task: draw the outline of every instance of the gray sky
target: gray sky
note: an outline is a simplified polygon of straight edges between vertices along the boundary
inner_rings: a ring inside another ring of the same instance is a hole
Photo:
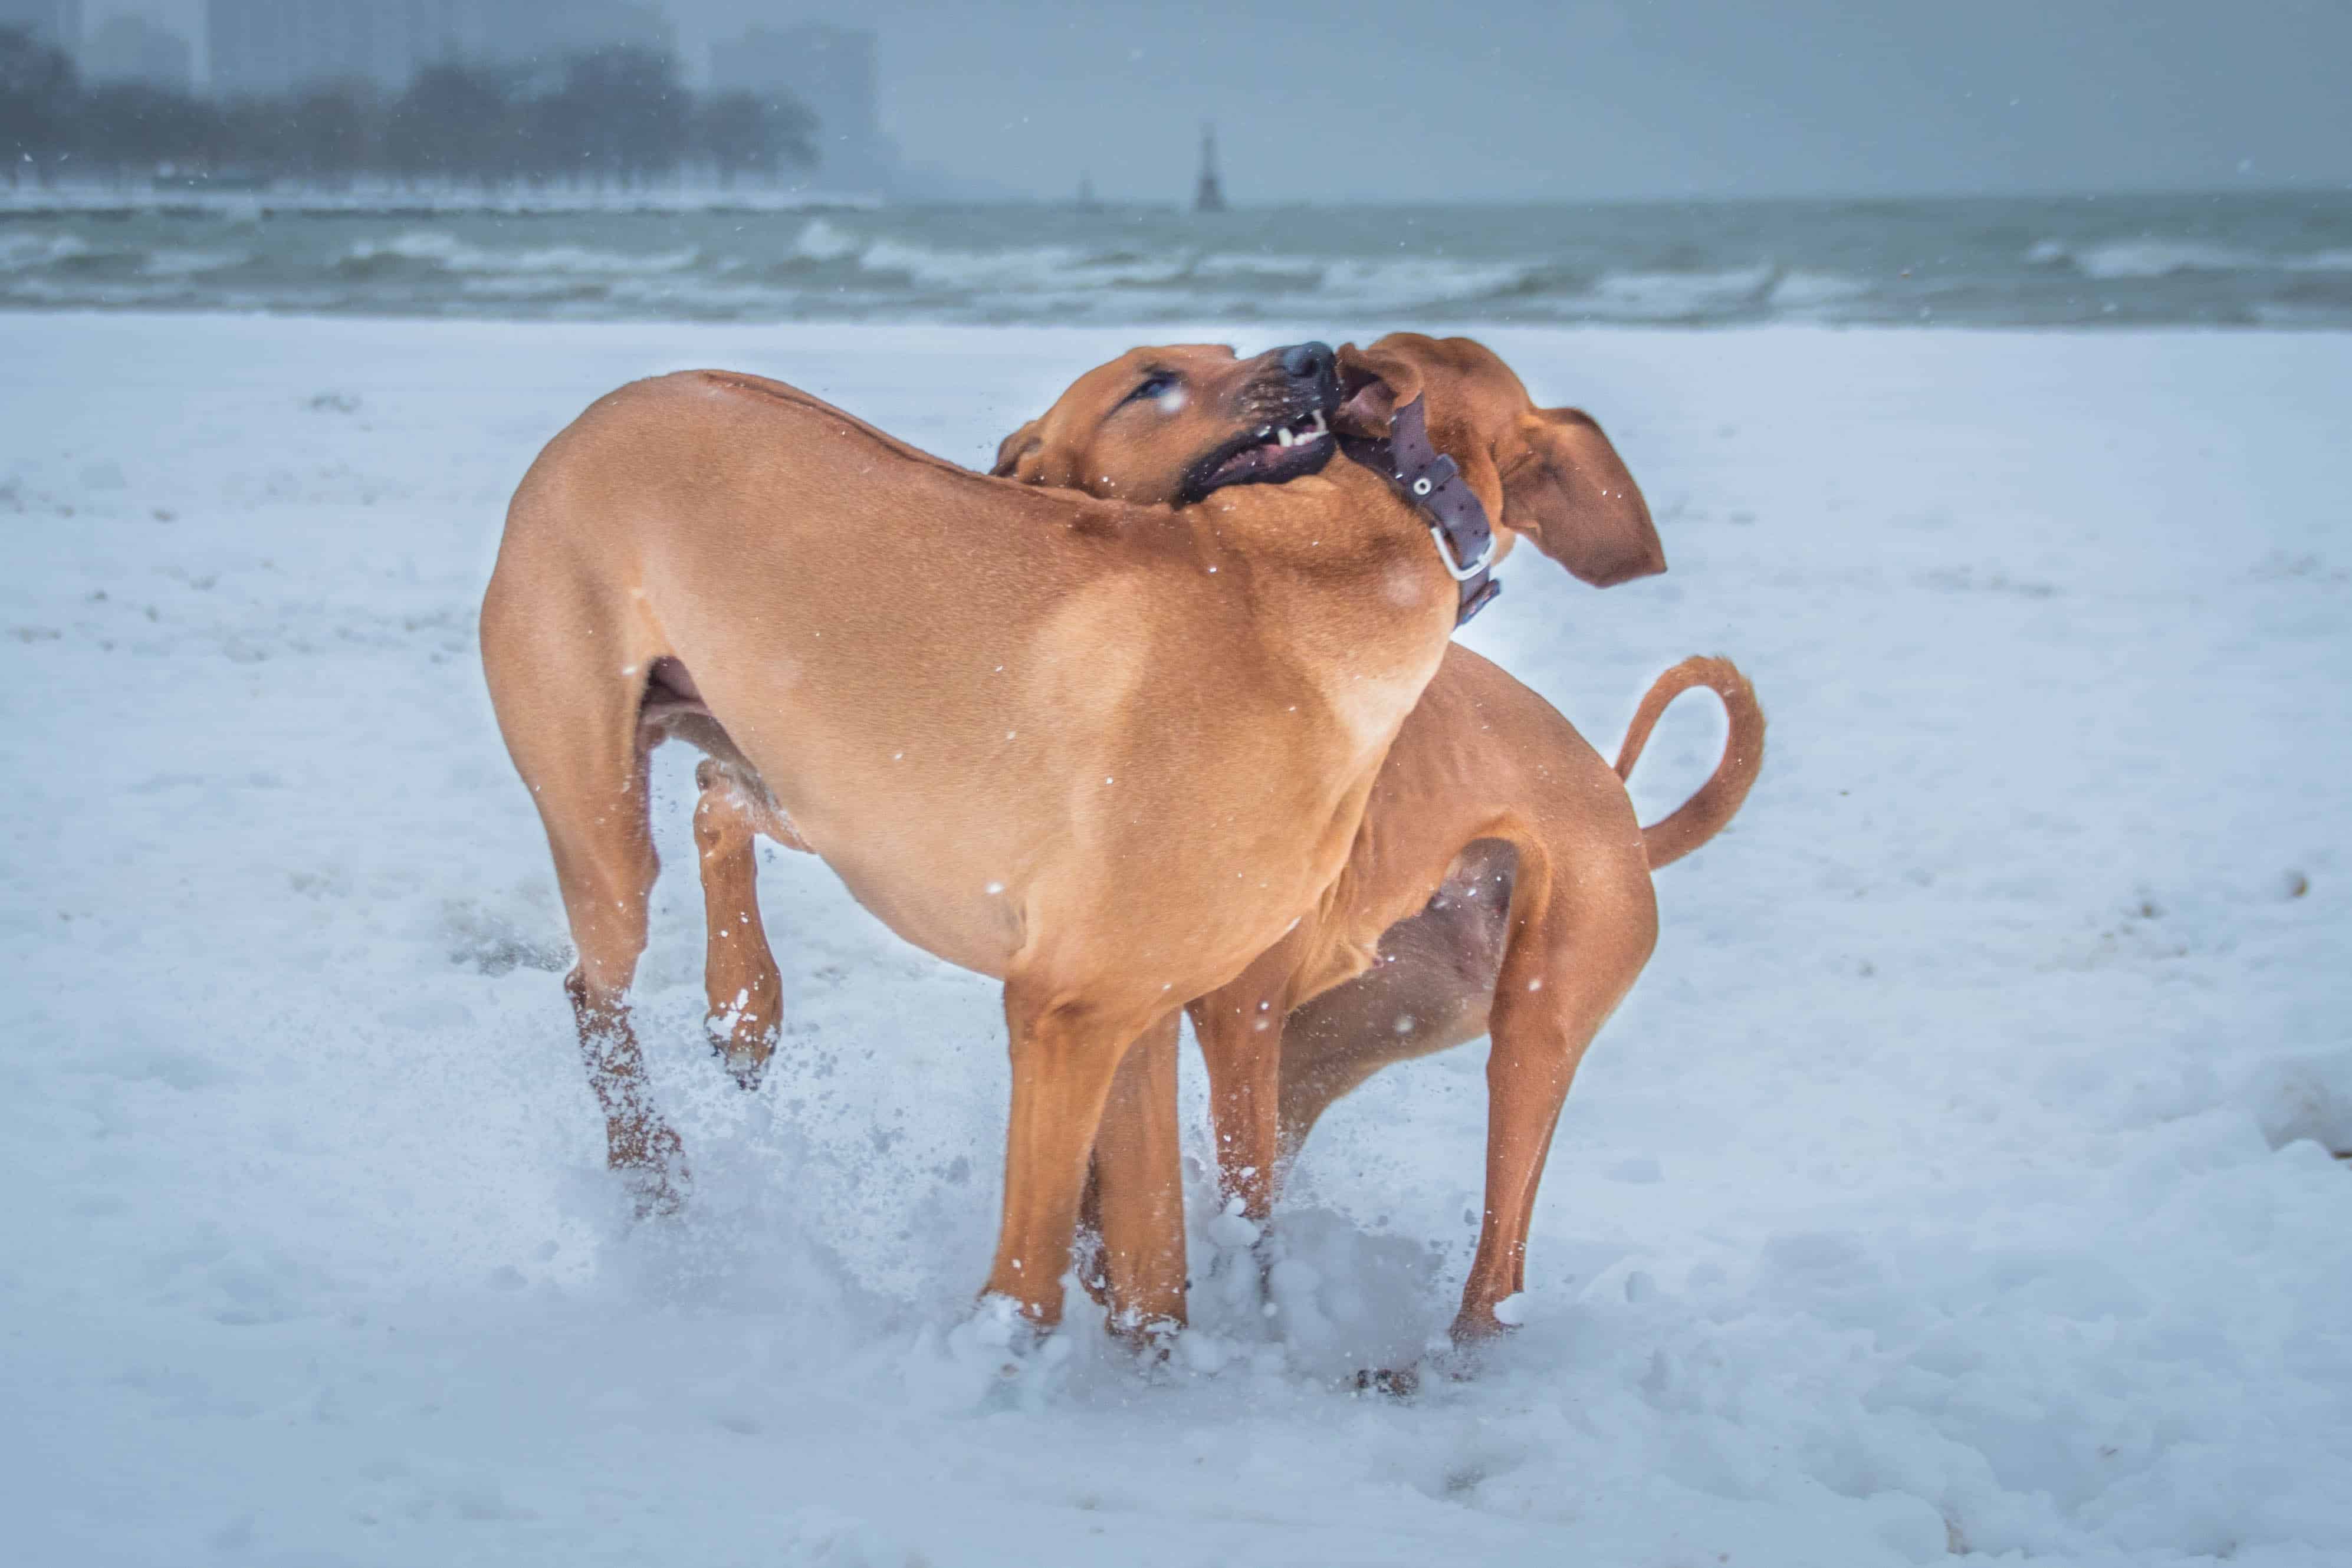
[[[1198,0],[1188,5],[1003,0],[857,0],[833,6],[755,0],[669,0],[691,71],[701,73],[710,40],[749,21],[852,20],[881,35],[883,120],[911,160],[1017,191],[1062,196],[1089,170],[1105,196],[1174,198],[1190,189],[1201,120],[1218,122],[1229,193],[1238,201],[1892,193],[2352,183],[2352,3],[2340,0],[1483,0],[1475,7],[1415,0]],[[91,16],[132,9],[195,33],[203,0],[89,0]]]

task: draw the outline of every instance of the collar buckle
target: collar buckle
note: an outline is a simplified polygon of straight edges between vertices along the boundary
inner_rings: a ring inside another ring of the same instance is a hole
[[[1438,549],[1442,564],[1451,578],[1458,583],[1466,582],[1488,570],[1495,552],[1493,538],[1489,536],[1476,559],[1465,564],[1457,559],[1454,542],[1442,525],[1431,523],[1429,531]]]

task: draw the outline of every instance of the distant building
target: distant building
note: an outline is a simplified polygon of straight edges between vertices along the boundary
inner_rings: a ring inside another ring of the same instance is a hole
[[[676,54],[676,28],[661,5],[629,0],[565,0],[565,4],[533,6],[510,4],[494,5],[475,18],[475,36],[469,42],[469,53],[508,63],[552,66],[570,55],[612,47],[632,47],[666,54]]]
[[[82,78],[91,82],[132,81],[185,93],[193,86],[193,53],[191,44],[180,35],[133,16],[117,15],[100,24],[87,37],[82,57]]]
[[[79,56],[83,36],[82,0],[0,0],[0,28],[21,28],[30,33],[36,41],[74,56]]]
[[[877,112],[877,37],[873,32],[810,23],[783,29],[753,26],[736,38],[712,46],[710,88],[715,92],[787,93],[816,115],[820,161],[813,180],[824,189],[844,193],[887,191],[898,172],[897,148],[881,131]]]
[[[374,14],[364,0],[208,0],[206,24],[211,88],[219,96],[279,93],[311,82],[373,78],[376,68]]]
[[[207,0],[206,26],[211,86],[215,95],[268,94],[323,82],[362,80],[397,91],[424,66],[469,55],[475,7],[462,0]]]

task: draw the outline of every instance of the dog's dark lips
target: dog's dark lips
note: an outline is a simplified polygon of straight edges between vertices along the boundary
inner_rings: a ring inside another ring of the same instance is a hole
[[[1198,501],[1216,490],[1238,485],[1280,483],[1320,471],[1337,450],[1337,443],[1329,430],[1326,411],[1317,406],[1244,432],[1192,465],[1179,491],[1183,501]]]

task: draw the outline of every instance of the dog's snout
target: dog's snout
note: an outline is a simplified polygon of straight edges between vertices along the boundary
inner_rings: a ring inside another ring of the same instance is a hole
[[[1281,353],[1280,363],[1286,373],[1297,380],[1319,380],[1331,377],[1336,371],[1336,356],[1328,345],[1319,341],[1309,341],[1286,348]]]

